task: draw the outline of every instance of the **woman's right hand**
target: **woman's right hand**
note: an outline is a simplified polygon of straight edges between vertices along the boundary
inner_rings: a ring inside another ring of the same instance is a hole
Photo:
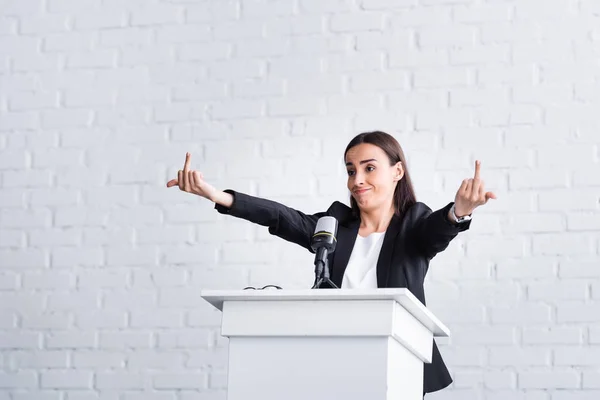
[[[178,186],[183,191],[201,196],[209,200],[214,201],[218,191],[211,185],[206,182],[201,172],[190,169],[191,159],[190,153],[186,153],[186,157],[183,170],[178,170],[178,177],[167,182],[167,188]]]

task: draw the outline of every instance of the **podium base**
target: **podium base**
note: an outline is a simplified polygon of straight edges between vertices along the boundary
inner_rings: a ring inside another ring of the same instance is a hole
[[[378,337],[361,338],[345,337],[272,337],[268,338],[250,337],[237,337],[229,339],[229,365],[228,380],[234,385],[229,385],[227,400],[246,400],[250,399],[271,400],[329,400],[333,399],[356,400],[422,400],[423,362],[392,338]]]

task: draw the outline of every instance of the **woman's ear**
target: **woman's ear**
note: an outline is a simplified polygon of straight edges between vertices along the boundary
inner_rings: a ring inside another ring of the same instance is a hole
[[[395,181],[399,181],[403,178],[404,174],[404,168],[402,164],[402,162],[397,162],[394,167],[396,174],[394,178]]]

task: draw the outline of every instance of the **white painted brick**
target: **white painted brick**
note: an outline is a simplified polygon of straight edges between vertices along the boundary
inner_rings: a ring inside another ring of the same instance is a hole
[[[0,274],[0,290],[16,290],[19,285],[19,276],[15,273],[6,271]],[[2,316],[3,319],[5,316],[8,320],[12,321],[13,319],[9,314]],[[12,326],[12,322],[8,324]]]
[[[199,373],[193,373],[189,373],[167,374],[158,374],[153,377],[153,386],[157,389],[203,389],[207,387],[207,378],[206,374],[198,372]]]
[[[335,116],[363,113],[369,113],[375,111],[383,111],[384,109],[383,97],[381,94],[374,93],[370,94],[360,94],[334,95],[327,97],[327,106],[328,114]]]
[[[345,14],[336,13],[332,16],[329,23],[330,28],[332,32],[344,32],[379,31],[383,29],[384,14],[376,12],[359,12],[361,13]]]
[[[242,19],[262,17],[264,19],[269,19],[275,17],[289,16],[294,14],[295,4],[292,2],[273,2],[262,0],[255,0],[250,2],[245,3],[241,10],[241,17]]]
[[[132,278],[131,287],[137,289],[146,289],[160,287],[180,287],[185,285],[188,279],[188,272],[179,268],[167,268],[163,266],[153,269],[144,266],[138,269],[134,269],[132,272]]]
[[[550,298],[561,300],[584,300],[588,298],[588,283],[584,281],[568,280],[562,282],[554,282],[532,283],[528,284],[527,289],[527,295],[529,300],[542,300]]]
[[[382,53],[377,52],[375,53],[360,55],[349,54],[335,55],[328,56],[324,58],[325,70],[333,75],[342,73],[351,72],[376,71],[381,71],[383,63],[383,58]],[[377,73],[373,73],[374,76]]]
[[[184,9],[180,6],[167,4],[155,5],[152,4],[134,11],[131,15],[131,23],[133,26],[156,25],[168,24],[181,22],[183,19],[183,15]]]
[[[554,348],[554,365],[565,367],[593,367],[597,364],[598,350],[597,348],[574,348],[571,346],[567,347]]]
[[[591,189],[553,189],[555,190],[542,191],[539,195],[539,209],[542,211],[558,211],[562,212],[569,211],[595,211],[598,209],[600,194],[597,190]]]
[[[537,28],[529,22],[517,21],[511,22],[488,22],[481,27],[481,39],[483,43],[516,42],[536,39],[538,36]]]
[[[316,55],[327,56],[325,55],[344,53],[349,53],[354,46],[354,40],[351,35],[338,35],[333,37],[301,36],[292,37],[290,40],[291,45],[290,52],[294,54],[311,56]]]
[[[501,346],[509,345],[511,346],[515,344],[515,332],[514,328],[502,327],[489,327],[478,325],[468,326],[464,325],[453,330],[453,336],[452,343],[455,345],[503,345]]]
[[[125,355],[115,352],[93,351],[81,351],[73,354],[72,362],[72,366],[77,369],[94,368],[100,369],[109,368],[122,368],[125,364]],[[99,378],[97,374],[95,378]]]
[[[567,259],[559,261],[559,277],[564,279],[565,278],[595,278],[600,276],[600,270],[597,266],[597,258],[593,255],[586,257],[579,257],[572,259]]]
[[[9,373],[4,372],[0,373],[0,388],[5,389],[34,389],[37,385],[37,373],[30,371],[24,371],[22,372],[7,372]]]
[[[75,247],[71,248],[67,247],[56,247],[51,250],[51,266],[56,267],[71,267],[80,265],[83,266],[96,266],[104,264],[104,250],[99,247],[81,246],[83,247]]]
[[[600,388],[599,384],[600,380],[600,376],[599,376],[598,372],[589,371],[591,372],[583,372],[582,389],[596,389]],[[587,390],[581,393],[586,393],[591,399],[591,396],[600,394],[598,391],[595,392]]]
[[[91,50],[96,36],[93,32],[69,32],[67,33],[51,34],[44,37],[43,48],[42,48],[44,52],[71,52],[78,51],[83,52]]]
[[[240,3],[233,1],[223,1],[214,3],[213,2],[195,5],[189,5],[186,9],[186,21],[191,22],[204,22],[215,21],[219,22],[219,25],[226,21],[239,19],[240,13]]]
[[[545,371],[537,371],[519,372],[518,377],[519,387],[525,389],[575,389],[579,387],[580,378],[580,374],[576,371],[564,369],[555,369],[551,372]]]
[[[252,39],[241,41],[239,43],[236,47],[233,54],[235,58],[254,58],[277,57],[285,55],[290,44],[289,39],[281,38],[268,38],[266,39]]]
[[[43,111],[41,114],[41,123],[43,128],[49,129],[60,128],[83,127],[90,125],[92,114],[89,110],[81,109],[72,109],[74,110],[60,109],[62,110]]]
[[[53,330],[65,330],[69,328],[71,324],[69,315],[65,313],[56,313],[34,314],[30,313],[23,317],[21,322],[21,326],[26,329]]]
[[[291,77],[289,78],[297,77],[297,72],[302,72],[302,76],[306,77],[317,78],[320,76],[322,70],[321,63],[322,65],[321,58],[316,56],[309,57],[286,57],[270,60],[268,66],[268,70],[270,78],[279,78],[283,77],[286,78]],[[254,69],[258,69],[255,66]]]
[[[370,72],[350,75],[350,91],[358,93],[365,93],[377,91],[386,91],[399,90],[408,88],[409,82],[409,75],[403,71],[389,71],[385,72]]]
[[[201,42],[210,41],[211,37],[211,32],[208,26],[202,25],[186,25],[182,26],[164,26],[159,28],[156,33],[157,43],[161,44],[166,43],[178,43]]]
[[[533,254],[538,255],[580,255],[593,254],[594,245],[593,240],[589,235],[585,234],[572,233],[566,234],[539,234],[533,238]]]
[[[550,189],[554,188],[567,187],[568,183],[569,175],[563,168],[554,167],[544,169],[540,168],[532,169],[516,169],[509,172],[509,187],[511,190],[534,189]],[[551,209],[546,209],[543,211],[551,211]]]
[[[544,350],[544,346],[560,344],[567,345],[578,345],[582,343],[583,336],[581,328],[569,327],[553,327],[549,328],[543,327],[524,327],[522,335],[522,339],[524,344],[539,346]]]
[[[513,10],[513,4],[494,3],[490,4],[473,4],[466,6],[459,5],[453,7],[453,20],[457,22],[466,23],[497,22],[508,21],[512,20]]]
[[[422,68],[415,71],[413,76],[414,82],[414,87],[419,88],[441,88],[461,86],[467,86],[469,82],[469,70],[464,68],[454,67],[449,67],[445,68]]]
[[[136,47],[129,49],[125,52],[123,52],[120,58],[120,65],[127,66],[135,66],[158,65],[169,63],[170,60],[174,59],[174,49],[168,46],[160,46],[162,47],[150,48],[136,48]],[[104,53],[107,55],[106,60],[108,64],[108,58],[109,50]],[[105,66],[113,66],[114,62],[110,64]],[[102,67],[102,65],[98,65],[97,67]]]
[[[4,302],[0,304],[0,310],[14,310],[19,311],[24,314],[29,313],[41,314],[44,307],[44,300],[42,294],[34,292],[0,292],[0,299]]]
[[[72,275],[66,272],[49,271],[45,272],[35,271],[37,272],[24,272],[21,277],[21,285],[23,289],[68,289],[73,287],[75,281]]]
[[[108,217],[108,211],[101,209],[95,209],[92,207],[70,207],[66,209],[56,207],[54,215],[54,226],[60,227],[85,226],[94,226],[105,225]]]
[[[451,24],[447,25],[440,25],[433,27],[426,26],[420,27],[417,31],[418,36],[417,41],[422,48],[433,47],[441,48],[472,45],[474,43],[475,31],[473,27],[462,25],[456,25]]]
[[[264,115],[265,104],[261,101],[253,100],[232,100],[228,101],[224,101],[214,104],[211,113],[214,120],[226,120],[244,118],[252,118]]]
[[[216,82],[201,82],[200,85],[177,88],[173,91],[172,97],[174,101],[186,101],[209,100],[218,100],[227,97],[227,87],[225,84]],[[160,97],[156,100],[160,101]],[[167,96],[162,97],[167,99]]]
[[[506,44],[494,44],[496,45],[491,45],[467,47],[449,50],[449,59],[451,65],[476,65],[478,66],[482,64],[508,64],[510,59],[510,47]]]
[[[149,313],[147,311],[132,311],[130,315],[130,326],[134,328],[179,328],[183,326],[183,313],[179,311],[162,310]]]
[[[48,259],[47,254],[45,251],[37,249],[14,249],[9,250],[0,250],[0,259],[2,267],[14,269],[33,268],[41,268],[48,265]],[[3,224],[4,225],[5,218],[2,218]]]
[[[278,19],[266,20],[263,26],[263,31],[266,36],[296,36],[312,34],[321,34],[324,30],[326,22],[326,17],[319,15],[299,15]]]
[[[95,374],[95,388],[102,390],[107,389],[113,390],[116,389],[120,390],[135,389],[139,390],[148,387],[149,383],[150,377],[143,374],[118,371],[120,372],[106,372],[108,373],[100,372]]]
[[[8,131],[18,129],[35,129],[39,127],[40,123],[40,118],[38,113],[32,112],[12,112],[8,113],[4,112],[0,117],[0,131]]]
[[[449,91],[449,107],[456,107],[483,106],[492,107],[501,106],[509,103],[508,96],[508,91],[506,88],[498,87],[490,87],[485,89],[479,88],[454,88]]]
[[[41,92],[33,93],[21,92],[19,93],[15,93],[9,96],[8,101],[8,108],[11,110],[19,111],[40,109],[49,108],[56,108],[58,105],[58,97],[56,92],[51,92],[47,93]]]
[[[600,304],[596,303],[586,303],[579,301],[564,301],[557,305],[557,323],[579,323],[592,322],[596,320],[600,308]]]
[[[34,189],[29,192],[29,204],[35,207],[44,206],[56,206],[75,205],[79,203],[79,193],[77,190],[69,189],[61,189],[55,188],[53,189]]]
[[[320,114],[320,110],[324,109],[324,100],[310,96],[295,96],[293,97],[269,101],[268,100],[266,107],[266,114],[270,116],[283,117]]]
[[[136,46],[146,46],[151,43],[153,32],[151,28],[129,27],[119,29],[101,30],[99,33],[99,38],[98,42],[101,47]]]
[[[83,313],[75,313],[75,326],[79,328],[88,330],[97,329],[121,329],[127,327],[127,318],[126,313],[122,312],[108,311],[110,312],[103,311],[99,312],[93,311],[87,311]]]
[[[99,308],[99,299],[100,297],[98,292],[95,293],[91,291],[81,292],[83,291],[71,291],[67,293],[57,293],[48,295],[47,300],[47,309],[50,310],[65,311],[70,309],[73,310],[79,310],[86,309],[90,311]]]
[[[92,387],[93,377],[93,373],[90,371],[84,371],[67,370],[63,371],[42,372],[40,378],[40,385],[42,388],[61,389],[89,389]]]
[[[486,85],[493,85],[500,84],[505,85],[509,84],[520,85],[526,85],[526,87],[530,87],[534,82],[535,76],[535,69],[530,65],[477,65],[477,82]]]
[[[518,285],[513,282],[492,283],[494,284],[473,281],[467,281],[461,283],[460,294],[460,299],[465,301],[465,303],[470,304],[477,302],[477,304],[494,305],[501,301],[503,305],[510,306],[515,306],[521,303],[524,298],[523,289]]]
[[[282,96],[284,92],[284,81],[277,79],[262,81],[246,81],[233,84],[232,91],[234,97],[241,98],[250,97],[248,98],[257,97]],[[305,80],[301,81],[306,84]]]
[[[215,43],[189,44],[183,45],[178,53],[178,59],[184,61],[210,61],[227,60],[230,56],[232,52],[232,48],[231,44],[225,42],[221,43],[217,42]]]
[[[69,354],[65,351],[49,351],[45,350],[41,351],[37,351],[20,351],[11,353],[10,356],[11,365],[19,369],[35,369],[58,368],[68,368]]]
[[[0,200],[0,206],[7,208],[6,210],[2,210],[0,216],[2,217],[2,221],[9,221],[7,227],[12,227],[10,221],[14,221],[17,219],[12,214],[13,210],[21,215],[26,215],[25,224],[37,224],[40,222],[32,222],[40,219],[40,213],[34,214],[33,217],[31,212],[26,212],[21,210],[25,204],[25,193],[23,189],[5,189],[3,192],[3,196]],[[14,208],[9,214],[8,212],[8,208]],[[18,222],[12,226],[19,226]]]
[[[489,362],[491,366],[498,367],[543,367],[551,365],[551,350],[541,347],[519,347],[509,348],[497,346],[490,348]]]
[[[105,206],[106,204],[128,206],[136,203],[136,187],[118,186],[106,186],[108,187],[96,188],[91,188],[83,190],[81,194],[84,200],[83,203],[93,208]]]
[[[562,232],[566,230],[566,223],[564,215],[556,213],[545,213],[525,214],[515,213],[509,217],[508,222],[501,228],[508,233],[537,233]]]
[[[130,349],[151,348],[153,341],[153,334],[149,332],[141,332],[138,330],[131,332],[121,330],[117,332],[103,332],[99,333],[99,348],[104,349],[112,349],[123,350]]]
[[[184,360],[188,356],[182,352],[167,352],[152,350],[148,351],[138,351],[129,355],[127,358],[127,365],[128,369],[137,370],[144,370],[147,368],[157,369],[178,370],[184,365]]]
[[[15,350],[28,349],[39,349],[41,342],[41,336],[39,333],[23,332],[17,333],[0,333],[0,348],[3,349]]]
[[[50,171],[38,170],[26,170],[24,171],[6,171],[2,173],[2,183],[3,187],[13,188],[32,187],[46,187],[51,185],[52,179],[52,175]]]
[[[550,306],[543,304],[537,304],[519,304],[515,309],[512,307],[491,307],[489,311],[490,317],[490,322],[495,325],[520,325],[527,324],[528,326],[533,325],[544,325],[552,322],[552,309]]]
[[[126,25],[127,19],[127,15],[121,10],[115,9],[107,10],[103,9],[92,14],[84,13],[77,15],[74,18],[73,28],[76,30],[99,30],[105,28],[118,28]]]
[[[96,334],[93,332],[73,331],[66,333],[61,332],[47,333],[44,339],[45,349],[90,349],[96,347]]]
[[[301,0],[299,6],[301,12],[313,13],[322,14],[320,13],[351,11],[352,9],[352,1],[346,0]]]
[[[596,213],[597,214],[587,213],[578,213],[576,214],[571,214],[567,216],[567,229],[570,231],[597,231],[600,227],[600,215]]]
[[[157,348],[164,349],[182,348],[189,349],[207,349],[212,340],[212,332],[207,329],[187,329],[183,331],[174,329],[167,333],[158,333],[158,337]]]
[[[115,66],[116,54],[113,50],[97,50],[90,52],[72,53],[67,59],[67,68],[109,68]]]
[[[132,392],[134,393],[125,393],[123,399],[126,400],[176,400],[183,397],[175,397],[178,396],[185,396],[182,394],[168,393],[152,392],[148,392],[138,393]],[[197,393],[192,395],[196,396],[199,395]]]

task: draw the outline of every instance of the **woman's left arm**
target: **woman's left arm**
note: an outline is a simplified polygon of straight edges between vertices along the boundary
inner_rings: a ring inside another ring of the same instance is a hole
[[[476,161],[474,178],[470,179],[465,179],[462,183],[456,194],[454,203],[451,203],[439,210],[433,212],[429,209],[425,210],[425,215],[421,214],[421,216],[416,223],[416,234],[419,246],[425,253],[427,257],[431,259],[438,253],[446,249],[450,242],[458,233],[468,229],[470,224],[469,220],[462,222],[458,222],[464,217],[471,216],[474,210],[478,207],[485,204],[491,199],[496,199],[496,195],[491,192],[485,192],[484,183],[481,177],[481,161]]]

